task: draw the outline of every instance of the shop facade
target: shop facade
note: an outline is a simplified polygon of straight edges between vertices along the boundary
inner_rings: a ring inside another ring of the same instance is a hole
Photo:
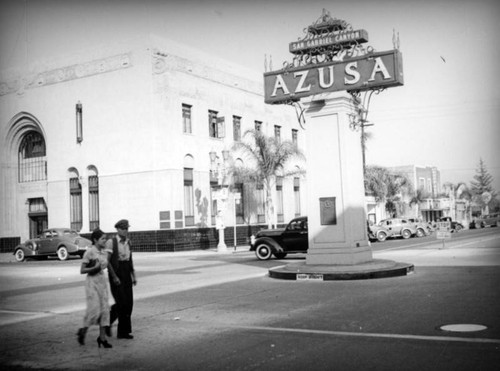
[[[26,70],[2,71],[0,82],[0,146],[2,176],[0,182],[0,249],[10,252],[16,244],[36,235],[46,227],[70,227],[85,235],[97,227],[112,233],[115,221],[129,218],[136,248],[146,251],[170,251],[214,247],[217,243],[216,216],[220,207],[216,194],[220,187],[213,172],[214,162],[221,163],[224,152],[230,151],[235,141],[245,140],[244,133],[249,129],[257,129],[285,140],[293,140],[304,150],[304,138],[294,110],[291,106],[264,105],[262,75],[172,42],[154,36],[50,61],[36,62]],[[262,205],[263,199],[260,187],[233,181],[229,185],[224,215],[228,245],[245,244],[251,233],[266,223]],[[305,178],[277,179],[275,197],[278,207],[278,221],[285,222],[299,214],[307,215],[304,204]],[[228,165],[246,160],[229,157]]]

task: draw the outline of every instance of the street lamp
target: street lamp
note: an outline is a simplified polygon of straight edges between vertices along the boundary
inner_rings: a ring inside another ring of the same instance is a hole
[[[225,227],[225,219],[226,203],[228,196],[228,190],[229,186],[228,179],[228,170],[229,150],[222,150],[222,161],[218,161],[219,158],[216,152],[212,150],[209,154],[210,156],[210,171],[213,177],[217,178],[218,191],[216,196],[217,206],[216,227],[219,232],[219,242],[217,246],[217,252],[227,252],[227,247],[225,243],[224,231]]]

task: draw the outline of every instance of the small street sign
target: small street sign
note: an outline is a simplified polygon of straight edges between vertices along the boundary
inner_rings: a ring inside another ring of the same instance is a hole
[[[311,280],[316,281],[323,281],[323,274],[309,273],[300,273],[296,275],[296,280],[301,281]]]
[[[437,224],[437,228],[436,235],[437,239],[451,239],[451,223],[449,222],[438,222]]]

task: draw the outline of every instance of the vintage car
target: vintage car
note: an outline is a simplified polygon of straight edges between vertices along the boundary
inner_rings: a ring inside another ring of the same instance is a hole
[[[308,228],[307,217],[298,217],[290,221],[286,228],[268,229],[260,230],[256,235],[251,237],[250,251],[254,251],[259,260],[269,260],[273,254],[278,260],[284,258],[287,254],[296,253],[305,253],[308,249]]]
[[[433,233],[434,229],[431,225],[418,218],[407,218],[410,223],[414,224],[416,228],[416,232],[415,236],[418,237],[422,237],[430,235]]]
[[[391,218],[382,220],[378,223],[378,226],[384,227],[390,231],[391,233],[390,237],[403,237],[405,240],[417,234],[417,228],[414,224],[409,222],[407,219],[397,218]]]
[[[484,215],[477,219],[471,223],[470,227],[473,228],[479,229],[480,228],[500,226],[500,214],[490,214],[488,215]]]
[[[85,252],[91,245],[91,241],[82,237],[74,230],[67,228],[53,228],[44,230],[37,238],[30,239],[16,247],[14,251],[15,258],[18,262],[22,262],[27,258],[46,258],[49,256],[57,256],[61,260],[67,260],[70,255],[79,255],[81,258]]]
[[[392,235],[392,232],[386,228],[386,227],[375,224],[372,223],[374,222],[369,222],[368,221],[367,226],[368,237],[370,241],[378,241],[382,242]]]
[[[453,232],[457,232],[463,229],[464,229],[464,227],[461,223],[457,221],[453,221],[451,217],[447,216],[445,217],[443,217],[439,218],[438,222],[449,222],[451,227],[451,231]]]

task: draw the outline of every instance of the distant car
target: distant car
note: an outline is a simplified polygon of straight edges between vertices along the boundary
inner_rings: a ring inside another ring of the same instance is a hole
[[[457,232],[463,229],[464,229],[464,225],[457,221],[453,221],[451,217],[442,217],[437,221],[444,222],[450,222],[452,232]]]
[[[471,228],[478,228],[493,227],[500,226],[500,214],[488,214],[490,215],[486,215],[482,216],[471,223]]]
[[[370,241],[378,241],[382,242],[392,235],[392,232],[385,227],[383,226],[368,223],[368,237]]]
[[[290,221],[286,228],[268,229],[260,230],[251,240],[250,251],[254,251],[259,260],[266,260],[270,259],[272,255],[279,259],[285,258],[287,254],[298,253],[305,253],[308,249],[308,226],[307,217],[298,217]]]
[[[53,228],[44,230],[37,238],[30,239],[16,247],[14,251],[15,258],[18,262],[22,262],[27,258],[45,258],[49,256],[57,256],[61,260],[67,260],[70,255],[78,255],[82,257],[86,250],[92,244],[91,241],[82,237],[74,230],[66,228]]]
[[[378,226],[387,228],[391,233],[390,237],[397,237],[402,236],[405,240],[417,234],[417,229],[415,225],[411,223],[406,219],[398,218],[391,218],[382,220],[378,223]]]
[[[418,237],[423,237],[432,234],[433,230],[433,229],[429,224],[418,218],[408,218],[408,222],[409,222],[415,225],[416,231],[415,236]]]

